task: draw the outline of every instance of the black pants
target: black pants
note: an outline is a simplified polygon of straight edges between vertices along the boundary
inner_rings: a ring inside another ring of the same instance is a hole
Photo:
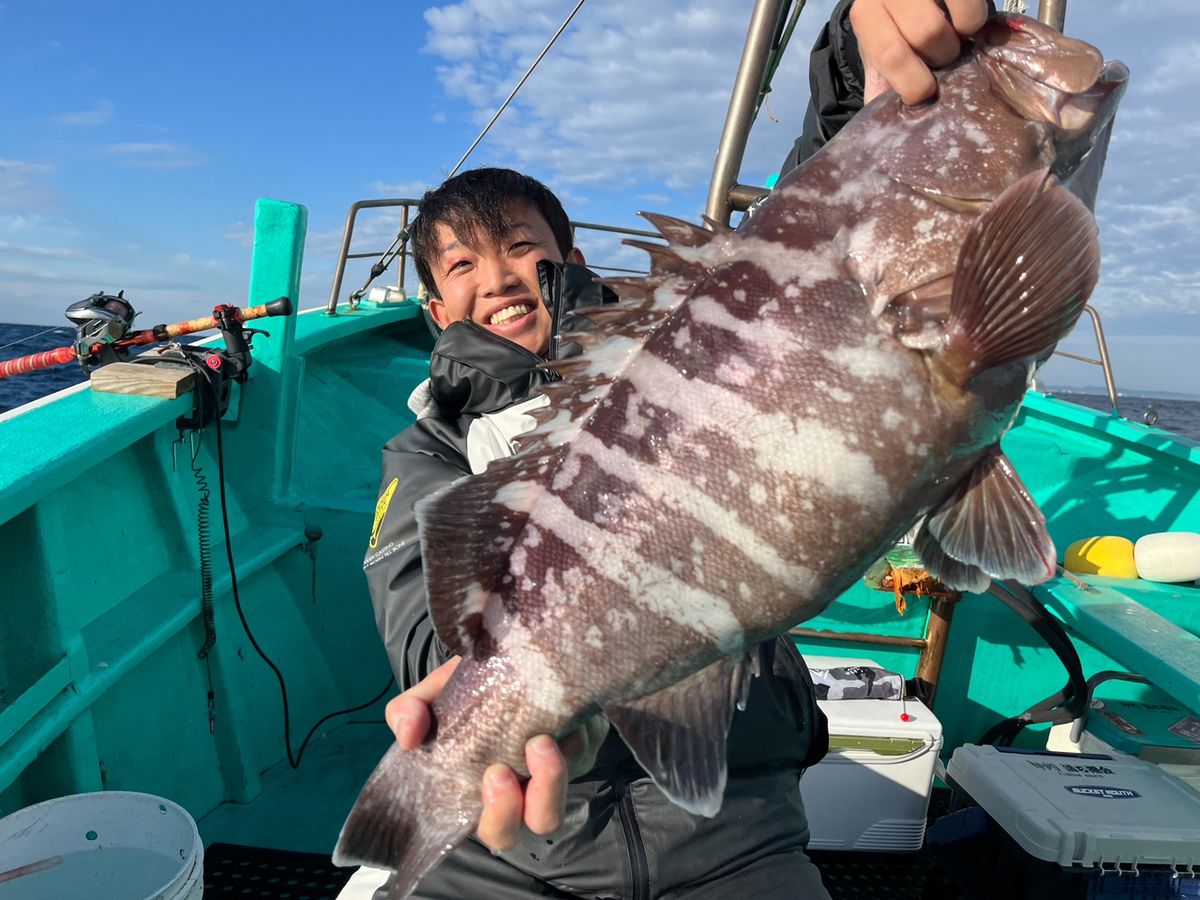
[[[565,824],[556,832],[543,837],[524,832],[516,847],[497,856],[473,839],[456,850],[419,885],[413,897],[422,900],[523,900],[540,897],[598,900],[729,900],[735,898],[796,898],[800,900],[829,900],[818,871],[804,853],[808,831],[794,771],[742,776],[731,773],[721,812],[711,819],[689,814],[667,800],[648,778],[574,783],[569,788]],[[375,896],[386,898],[386,887]]]

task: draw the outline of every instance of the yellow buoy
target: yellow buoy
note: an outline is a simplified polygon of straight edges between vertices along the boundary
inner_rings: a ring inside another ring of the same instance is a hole
[[[1115,536],[1097,536],[1076,541],[1067,548],[1064,558],[1064,568],[1071,572],[1121,578],[1138,578],[1138,572],[1135,562],[1133,542],[1126,538]]]

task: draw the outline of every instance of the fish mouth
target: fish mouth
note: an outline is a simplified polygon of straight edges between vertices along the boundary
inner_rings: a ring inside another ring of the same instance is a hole
[[[996,95],[1023,117],[1046,124],[1053,129],[1055,142],[1061,147],[1083,143],[1083,148],[1075,146],[1069,156],[1081,158],[1112,119],[1129,76],[1128,68],[1118,61],[1106,61],[1096,48],[1082,41],[1065,36],[1034,19],[1003,13],[993,18],[974,38],[982,51],[977,58]]]

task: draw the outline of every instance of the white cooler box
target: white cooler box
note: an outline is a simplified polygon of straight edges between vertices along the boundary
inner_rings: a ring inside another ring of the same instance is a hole
[[[827,756],[803,775],[800,786],[811,834],[809,850],[912,852],[922,848],[935,765],[943,741],[941,724],[925,705],[916,700],[853,699],[817,702],[829,719],[830,749]],[[871,660],[808,656],[805,661],[813,668],[861,665],[880,667]],[[910,720],[900,720],[905,708]]]

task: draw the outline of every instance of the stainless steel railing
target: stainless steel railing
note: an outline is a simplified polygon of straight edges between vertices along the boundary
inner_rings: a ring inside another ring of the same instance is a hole
[[[1103,329],[1098,312],[1089,305],[1085,305],[1084,310],[1091,318],[1098,350],[1099,358],[1092,358],[1079,355],[1060,350],[1055,351],[1054,355],[1100,366],[1103,372],[1112,415],[1116,416],[1120,415],[1118,404],[1117,390]]]
[[[376,259],[380,272],[372,271],[372,275],[362,287],[350,293],[345,301],[351,309],[355,308],[369,286],[390,264],[393,259],[398,259],[395,287],[403,291],[408,254],[405,237],[413,212],[419,208],[420,201],[412,198],[359,200],[350,206],[345,223],[330,296],[326,308],[326,314],[335,315],[340,301],[347,263],[356,259]],[[353,236],[359,212],[365,209],[391,208],[401,207],[401,230],[388,248],[382,251],[351,253]],[[632,237],[661,238],[659,232],[618,226],[572,221],[572,231],[585,230],[619,234]],[[628,274],[647,274],[645,270],[602,265],[589,265],[595,271]]]

